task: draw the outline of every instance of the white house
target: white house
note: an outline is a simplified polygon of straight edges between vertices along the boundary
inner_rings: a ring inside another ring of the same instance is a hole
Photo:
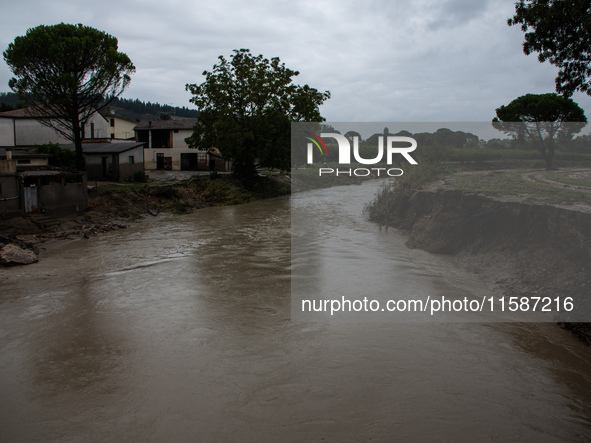
[[[104,116],[108,123],[107,132],[108,132],[107,137],[111,139],[122,140],[131,140],[135,139],[135,135],[134,128],[137,125],[137,121],[129,120],[118,116],[113,113],[109,107]]]
[[[143,121],[135,126],[136,140],[146,144],[144,159],[146,170],[164,170],[215,171],[222,172],[231,170],[231,162],[221,156],[217,150],[211,149],[207,152],[189,148],[185,141],[193,132],[197,119],[178,119],[176,120],[165,120]]]
[[[47,126],[43,125],[35,114],[34,108],[24,108],[10,111],[0,112],[0,146],[9,147],[27,147],[49,143],[65,144],[72,142],[55,130]],[[108,137],[107,126],[107,121],[103,116],[98,113],[94,113],[90,118],[84,128],[85,139],[105,139]]]
[[[184,139],[188,137],[192,134],[196,119],[178,119],[176,120],[165,120],[143,121],[135,126],[136,140],[145,143],[146,147],[144,155],[145,169],[185,170],[197,170],[199,161],[199,151],[189,148]],[[203,152],[201,161],[206,162],[207,154]],[[202,169],[206,169],[204,164]]]

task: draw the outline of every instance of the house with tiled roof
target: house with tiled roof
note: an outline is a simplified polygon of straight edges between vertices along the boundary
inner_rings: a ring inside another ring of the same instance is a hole
[[[136,140],[145,143],[144,161],[146,170],[172,170],[215,171],[222,172],[231,170],[231,162],[223,157],[220,153],[212,150],[207,152],[189,148],[185,139],[191,135],[198,119],[177,119],[171,120],[142,121],[135,126]]]
[[[107,137],[112,140],[131,140],[135,139],[135,135],[134,128],[138,122],[115,114],[115,112],[111,107],[107,107],[103,115],[107,121]]]
[[[47,119],[39,109],[33,107],[0,112],[0,147],[28,147],[49,143],[64,144],[72,142],[54,129],[42,123],[41,120]],[[89,119],[84,129],[85,139],[96,139],[107,138],[108,134],[107,129],[107,120],[100,113],[95,113]]]

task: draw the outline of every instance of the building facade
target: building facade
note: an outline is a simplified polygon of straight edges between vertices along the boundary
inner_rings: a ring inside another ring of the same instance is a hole
[[[5,147],[27,147],[49,143],[63,144],[72,142],[54,129],[43,124],[32,108],[25,108],[0,113],[0,146]],[[84,128],[85,139],[102,139],[107,138],[108,134],[107,127],[107,121],[103,116],[98,113],[94,113],[89,119]]]
[[[144,144],[135,142],[113,142],[111,143],[86,143],[83,147],[86,163],[86,171],[88,180],[101,180],[112,181],[133,180],[137,173],[144,172]]]
[[[197,119],[178,119],[176,120],[166,120],[144,121],[135,126],[136,140],[145,143],[146,147],[144,155],[145,166],[146,170],[162,170],[211,171],[225,172],[231,170],[231,162],[223,158],[217,150],[211,148],[208,152],[190,148],[185,140],[192,135]]]
[[[108,113],[105,116],[108,125],[107,128],[107,133],[108,138],[112,139],[121,140],[131,140],[135,139],[135,135],[134,128],[137,124],[137,121],[133,121],[122,118]]]

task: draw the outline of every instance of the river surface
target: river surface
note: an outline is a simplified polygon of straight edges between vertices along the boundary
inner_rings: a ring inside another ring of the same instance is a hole
[[[403,274],[391,277],[411,293],[414,285],[435,295],[480,288],[484,283],[454,267],[451,259],[403,249],[404,238],[394,230],[380,230],[347,202],[369,202],[378,184],[366,183],[361,186],[341,187],[284,198],[231,207],[209,208],[54,247],[42,253],[40,263],[26,267],[0,269],[0,442],[58,441],[63,442],[95,441],[306,442],[317,441],[354,442],[364,441],[535,442],[591,441],[591,350],[551,323],[488,323],[296,322],[290,320],[290,208],[323,201],[317,211],[323,211],[323,257],[324,263],[355,257],[356,245],[379,244],[374,253],[361,256],[368,268],[379,269],[386,263],[403,263]],[[348,247],[340,235],[346,227]]]

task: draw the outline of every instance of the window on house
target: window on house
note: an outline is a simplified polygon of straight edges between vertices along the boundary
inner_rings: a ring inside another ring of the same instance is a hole
[[[95,137],[95,127],[94,123],[91,123],[91,137],[89,138],[94,139]]]
[[[18,161],[17,159],[17,164],[30,164],[31,162],[31,160],[29,159],[19,159]]]
[[[110,121],[110,126],[113,127],[115,126],[115,122],[114,118],[111,118]]]
[[[114,133],[111,133],[110,136],[111,139],[114,139],[115,135]]]
[[[178,129],[174,129],[174,133],[178,133],[180,131]]]
[[[128,159],[129,164],[134,164],[134,156],[129,156]]]

